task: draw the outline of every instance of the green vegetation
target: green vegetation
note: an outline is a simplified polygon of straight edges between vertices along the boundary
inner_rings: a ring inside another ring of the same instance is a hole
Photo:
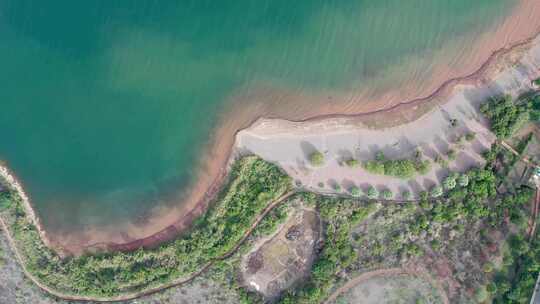
[[[346,161],[346,165],[349,167],[354,168],[358,167],[360,163],[359,162],[358,160],[354,159],[350,159]]]
[[[462,187],[466,187],[467,186],[469,182],[469,178],[467,174],[463,174],[459,176],[457,180],[458,185]]]
[[[418,161],[416,164],[416,168],[417,172],[421,175],[424,175],[430,172],[431,170],[431,164],[428,160],[424,160],[422,161]]]
[[[430,191],[431,196],[435,198],[439,197],[443,194],[443,190],[441,186],[433,186],[431,190]]]
[[[350,190],[351,195],[356,197],[360,197],[362,194],[362,192],[359,187],[355,186],[352,186]]]
[[[454,175],[451,175],[447,177],[443,180],[443,185],[444,189],[449,190],[453,189],[456,187],[457,183],[456,178],[458,178]]]
[[[537,236],[530,244],[520,235],[515,235],[509,239],[510,251],[505,258],[505,268],[496,274],[494,283],[495,287],[493,293],[495,298],[494,303],[503,303],[507,304],[522,303],[528,303],[532,295],[537,278],[540,271],[540,243]]]
[[[367,193],[368,198],[372,199],[376,199],[379,195],[378,191],[377,190],[374,186],[369,186]]]
[[[443,168],[448,168],[449,165],[448,160],[444,159],[442,156],[438,155],[437,155],[435,159],[435,162],[441,166]]]
[[[381,197],[386,200],[389,200],[393,198],[393,194],[391,190],[387,189],[384,189],[381,193]]]
[[[455,150],[451,149],[447,152],[447,155],[446,155],[449,161],[453,161],[456,160],[457,154]]]
[[[280,303],[287,304],[320,303],[328,296],[331,289],[339,280],[339,277],[335,274],[345,269],[354,263],[357,258],[357,254],[351,244],[350,237],[351,229],[364,219],[376,209],[375,204],[364,205],[356,201],[345,199],[323,197],[319,197],[309,194],[305,194],[305,199],[311,201],[316,207],[326,224],[324,240],[325,244],[320,254],[318,259],[313,266],[311,276],[303,286],[297,290],[292,290],[285,294],[280,301]]]
[[[376,159],[371,161],[367,161],[362,164],[365,170],[373,174],[387,175],[405,179],[411,178],[417,174],[425,174],[430,171],[429,161],[418,158],[414,159],[415,160],[408,159],[388,160],[380,150],[376,155]]]
[[[316,166],[320,166],[324,165],[325,159],[324,160],[324,156],[321,152],[317,151],[311,154],[309,158],[311,165]]]
[[[2,268],[3,267],[5,262],[4,257],[4,253],[2,248],[0,246],[0,268]]]
[[[30,223],[19,197],[13,192],[2,194],[0,201],[9,201],[9,206],[0,214],[6,219],[17,242],[19,249],[25,260],[27,269],[46,286],[63,293],[77,295],[106,297],[145,290],[194,273],[210,262],[222,256],[233,248],[244,235],[255,219],[269,203],[286,193],[290,188],[290,178],[283,174],[278,168],[255,157],[247,157],[237,162],[232,170],[230,182],[221,195],[219,200],[203,217],[199,218],[192,231],[186,235],[172,242],[165,244],[154,250],[139,250],[128,253],[114,253],[62,259],[44,245],[34,225]]]
[[[470,132],[465,135],[465,140],[469,142],[473,141],[476,137],[476,133],[472,132]]]
[[[502,96],[504,97],[493,98],[481,106],[480,110],[490,121],[492,131],[500,138],[506,138],[510,136],[523,125],[523,123],[529,120],[530,103],[528,102],[517,104],[512,101],[510,96]]]
[[[530,101],[531,106],[530,115],[530,119],[535,122],[540,122],[540,96],[534,96]]]
[[[403,200],[410,200],[412,197],[412,195],[410,191],[408,190],[404,190],[401,195]]]
[[[488,293],[485,287],[480,287],[476,290],[475,295],[475,299],[478,303],[482,303],[486,301],[488,297]]]

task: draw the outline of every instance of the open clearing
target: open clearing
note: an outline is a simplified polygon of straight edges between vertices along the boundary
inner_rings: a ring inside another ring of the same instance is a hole
[[[260,292],[266,299],[275,299],[284,290],[290,287],[303,277],[308,275],[315,256],[315,248],[319,242],[321,225],[319,217],[317,213],[311,210],[301,209],[293,214],[271,238],[262,240],[254,248],[242,261],[242,274],[244,282],[250,289]]]
[[[374,276],[363,281],[348,290],[339,296],[331,303],[340,304],[415,304],[420,303],[424,304],[433,303],[443,303],[443,301],[435,288],[428,282],[419,277],[404,273],[391,275],[386,275],[382,275]]]

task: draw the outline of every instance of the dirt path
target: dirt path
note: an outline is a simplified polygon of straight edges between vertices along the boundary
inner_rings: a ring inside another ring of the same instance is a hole
[[[502,146],[512,153],[520,158],[520,160],[524,162],[528,165],[533,167],[534,168],[539,168],[537,165],[530,161],[530,159],[525,156],[520,155],[513,147],[506,142],[502,140],[500,142]]]
[[[191,281],[202,274],[212,266],[215,262],[226,259],[233,255],[246,240],[264,217],[277,206],[295,193],[293,190],[278,198],[268,205],[259,215],[244,235],[230,251],[219,257],[205,264],[197,271],[189,276],[175,280],[167,284],[139,292],[113,297],[90,297],[65,294],[54,290],[42,283],[31,273],[27,270],[23,257],[20,253],[13,237],[5,221],[0,216],[0,224],[1,230],[5,231],[9,244],[27,278],[48,294],[60,299],[70,301],[95,302],[112,302],[132,300],[145,296],[153,294],[172,287],[176,287]]]
[[[344,285],[337,290],[331,295],[328,298],[324,303],[328,304],[334,301],[342,294],[354,287],[373,278],[382,276],[411,275],[419,277],[427,281],[433,285],[437,290],[442,299],[443,304],[449,304],[449,301],[445,292],[441,285],[428,274],[424,271],[416,270],[418,269],[402,268],[391,268],[387,269],[381,269],[365,273],[360,275],[349,281]]]
[[[537,188],[536,191],[535,200],[532,202],[531,207],[531,219],[530,219],[528,232],[529,242],[530,242],[534,239],[535,235],[538,217],[538,214],[540,210],[540,189]]]

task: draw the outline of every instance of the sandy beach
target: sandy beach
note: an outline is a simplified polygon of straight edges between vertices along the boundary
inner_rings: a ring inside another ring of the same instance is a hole
[[[532,48],[526,52],[518,64],[496,73],[492,80],[481,85],[465,84],[454,86],[451,95],[432,102],[432,109],[417,119],[404,123],[399,118],[394,122],[389,114],[376,121],[366,116],[339,117],[296,122],[279,119],[260,119],[249,128],[242,131],[237,135],[236,147],[248,154],[255,154],[280,166],[304,188],[314,192],[340,194],[356,186],[366,193],[369,186],[373,186],[380,191],[387,189],[392,191],[397,199],[405,199],[400,195],[405,191],[411,192],[413,198],[418,198],[421,191],[428,191],[434,186],[442,183],[443,179],[451,172],[464,172],[473,167],[481,167],[483,163],[482,153],[488,150],[496,138],[490,131],[488,124],[480,112],[480,105],[489,98],[504,95],[518,96],[532,89],[531,79],[539,78],[540,54],[540,39],[536,39]],[[361,168],[352,168],[345,165],[345,160],[354,159],[363,162],[375,159],[375,154],[381,150],[388,159],[414,158],[417,151],[433,164],[431,172],[408,179],[372,174]],[[309,156],[318,150],[325,155],[325,164],[321,167],[310,165]],[[439,157],[445,157],[451,149],[456,153],[455,160],[448,160],[448,167],[443,167],[434,161]],[[469,142],[458,140],[471,133],[475,134],[475,139]],[[337,184],[341,190],[334,189]],[[454,119],[456,124],[452,125]]]
[[[313,95],[305,91],[290,92],[280,88],[261,86],[241,90],[231,98],[230,104],[235,103],[234,113],[224,113],[200,163],[198,176],[188,193],[179,194],[178,200],[184,202],[173,208],[158,208],[144,218],[104,227],[91,227],[83,232],[48,235],[53,246],[76,254],[88,249],[128,250],[142,246],[149,247],[173,237],[190,226],[193,219],[202,213],[219,190],[226,178],[228,166],[237,154],[238,148],[252,152],[277,163],[296,178],[300,178],[308,185],[332,178],[345,179],[351,174],[345,171],[335,172],[336,167],[328,166],[316,176],[305,177],[294,172],[302,166],[294,167],[294,163],[304,152],[298,148],[299,142],[305,140],[306,134],[322,130],[332,145],[324,144],[322,138],[307,138],[312,145],[329,151],[330,155],[338,155],[338,151],[329,150],[330,145],[353,152],[360,142],[356,139],[362,137],[361,145],[372,144],[387,149],[391,155],[392,145],[406,132],[420,128],[429,129],[429,134],[420,133],[406,142],[400,142],[399,154],[423,143],[420,138],[442,136],[447,130],[448,125],[443,118],[445,111],[465,122],[463,129],[474,129],[480,134],[477,145],[486,146],[492,139],[485,130],[485,126],[476,113],[477,102],[484,97],[501,91],[514,93],[527,88],[525,83],[537,75],[540,65],[539,39],[534,39],[540,30],[540,2],[532,0],[523,0],[503,23],[483,34],[482,39],[473,40],[464,36],[458,39],[470,39],[470,46],[449,57],[442,54],[436,55],[427,79],[415,78],[416,73],[390,90],[378,93],[368,88],[349,92],[326,92]],[[472,163],[456,164],[456,168],[478,162],[478,153],[469,154]],[[420,118],[416,124],[412,123],[397,127],[390,132],[387,128],[413,121]],[[471,94],[475,87],[479,90],[474,99],[464,95]],[[287,144],[287,149],[270,149],[282,144]],[[387,142],[382,142],[378,139],[384,132]],[[442,105],[435,113],[432,108],[438,104]],[[435,180],[439,176],[431,175],[426,180]],[[284,137],[286,141],[271,142]],[[402,185],[395,184],[397,190]]]

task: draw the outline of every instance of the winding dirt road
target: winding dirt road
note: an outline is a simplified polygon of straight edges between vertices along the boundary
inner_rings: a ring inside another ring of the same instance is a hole
[[[27,278],[48,294],[60,299],[70,301],[93,302],[112,302],[132,300],[145,296],[153,294],[166,289],[179,286],[187,283],[193,280],[202,274],[207,270],[216,262],[228,258],[234,254],[247,239],[265,216],[276,207],[294,194],[294,190],[286,193],[268,205],[259,215],[244,235],[233,248],[223,255],[203,265],[200,270],[186,277],[180,278],[164,285],[148,289],[140,292],[132,293],[114,297],[99,297],[81,296],[66,294],[52,289],[40,282],[40,280],[27,270],[24,259],[19,250],[6,222],[0,216],[0,227],[5,233],[10,246]]]

